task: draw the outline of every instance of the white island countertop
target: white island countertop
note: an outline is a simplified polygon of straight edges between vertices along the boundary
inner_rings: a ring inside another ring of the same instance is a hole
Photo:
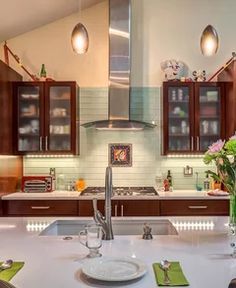
[[[169,236],[154,236],[152,240],[143,240],[141,235],[131,236],[115,236],[115,239],[111,241],[104,241],[100,251],[104,256],[131,257],[135,257],[142,260],[147,266],[147,274],[142,278],[137,281],[129,283],[117,284],[116,287],[155,288],[157,286],[152,268],[152,263],[158,262],[162,259],[167,259],[170,261],[180,261],[184,273],[190,284],[190,288],[227,288],[231,279],[236,277],[236,259],[232,259],[230,255],[232,249],[230,246],[230,238],[228,234],[227,217],[170,217],[169,219],[178,230],[179,235]],[[51,222],[59,218],[44,218],[0,218],[0,224],[1,244],[0,248],[1,260],[9,259],[10,258],[16,261],[25,261],[25,266],[14,277],[10,282],[18,288],[63,288],[68,287],[72,288],[85,287],[113,287],[114,285],[97,283],[84,277],[81,272],[81,266],[83,262],[83,258],[88,252],[86,248],[78,242],[78,236],[74,236],[72,240],[64,241],[62,236],[39,236],[40,230]],[[144,218],[143,221],[148,221],[148,218]],[[85,220],[83,218],[70,218]]]
[[[115,196],[111,199],[118,200],[139,200],[137,199],[143,200],[147,199],[148,200],[153,199],[160,200],[183,199],[181,200],[188,199],[200,199],[198,200],[205,199],[219,199],[217,200],[225,199],[229,199],[229,196],[209,196],[206,191],[186,190],[176,190],[172,192],[157,192],[160,194],[156,196]],[[95,197],[92,196],[80,196],[80,192],[72,191],[52,191],[54,192],[43,193],[45,192],[39,193],[31,193],[19,192],[3,195],[1,199],[4,200],[91,200]],[[104,199],[104,196],[98,195],[94,196],[99,199]]]

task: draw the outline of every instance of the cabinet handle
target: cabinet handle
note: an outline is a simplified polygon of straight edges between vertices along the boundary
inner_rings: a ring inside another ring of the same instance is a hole
[[[198,135],[197,137],[197,151],[201,150],[200,149],[200,141]]]
[[[206,209],[209,207],[207,206],[188,206],[189,209]]]
[[[195,137],[191,136],[191,151],[195,150],[194,149],[194,138]]]
[[[42,151],[42,136],[40,136],[39,143],[39,150]]]
[[[48,151],[48,136],[45,136],[45,150]]]
[[[31,209],[34,210],[46,210],[50,209],[50,206],[31,206]]]
[[[125,216],[124,215],[124,208],[122,204],[121,206],[121,217]]]
[[[117,217],[117,205],[115,205],[115,217]]]

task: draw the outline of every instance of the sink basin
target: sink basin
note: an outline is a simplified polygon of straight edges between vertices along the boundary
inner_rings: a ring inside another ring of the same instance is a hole
[[[145,221],[152,229],[152,235],[176,235],[178,234],[175,228],[170,221],[166,219],[160,220],[149,220],[141,219],[137,220],[124,219],[120,220],[112,220],[113,231],[114,235],[143,235],[143,228]],[[77,235],[82,230],[84,230],[85,225],[94,222],[91,220],[57,220],[52,223],[41,232],[39,236],[64,236],[71,235],[69,236]]]

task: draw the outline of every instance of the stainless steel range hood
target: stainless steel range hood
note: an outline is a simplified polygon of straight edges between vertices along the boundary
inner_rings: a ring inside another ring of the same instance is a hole
[[[131,10],[131,5],[130,0],[109,0],[110,23],[109,26],[109,108],[108,112],[109,116],[108,120],[97,121],[83,124],[82,126],[87,128],[89,127],[93,127],[100,130],[142,130],[145,128],[154,128],[156,125],[140,121],[132,121],[130,118],[130,69],[131,65],[130,60],[130,50]]]

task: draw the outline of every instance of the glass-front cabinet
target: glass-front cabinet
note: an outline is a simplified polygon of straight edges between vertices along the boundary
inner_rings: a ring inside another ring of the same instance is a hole
[[[15,140],[15,153],[18,154],[43,153],[61,153],[78,154],[78,118],[76,114],[78,110],[76,107],[77,102],[77,86],[75,82],[14,82],[14,98],[16,121],[14,122],[16,139]]]
[[[208,82],[163,82],[163,121],[164,127],[163,131],[164,135],[164,155],[169,154],[205,152],[211,144],[220,138],[224,138],[225,131],[224,126],[225,102],[224,83]]]
[[[221,138],[225,138],[224,123],[225,117],[224,85],[223,83],[212,83],[211,87],[208,83],[202,83],[200,84],[196,83],[195,88],[195,93],[197,96],[195,99],[196,103],[195,104],[196,110],[199,111],[196,115],[196,128],[197,146],[197,150],[205,152],[211,144]]]

